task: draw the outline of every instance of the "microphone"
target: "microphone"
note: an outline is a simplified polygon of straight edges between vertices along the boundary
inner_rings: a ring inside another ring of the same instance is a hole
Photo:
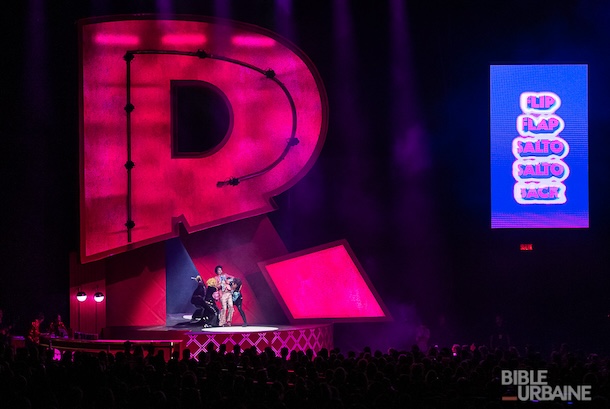
[[[191,280],[196,280],[196,277],[190,277]]]

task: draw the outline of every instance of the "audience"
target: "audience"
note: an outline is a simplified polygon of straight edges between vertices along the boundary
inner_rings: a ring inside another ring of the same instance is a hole
[[[607,408],[610,401],[610,359],[594,354],[585,355],[571,351],[564,345],[545,359],[537,352],[522,353],[515,346],[506,350],[470,345],[440,348],[432,347],[425,352],[415,345],[409,350],[373,351],[366,346],[361,352],[349,351],[344,355],[339,349],[301,352],[282,348],[278,357],[269,347],[258,353],[253,347],[243,351],[237,346],[227,350],[226,345],[194,357],[188,349],[176,351],[167,360],[163,350],[126,343],[123,351],[115,353],[64,352],[60,360],[53,360],[54,352],[43,348],[14,348],[7,341],[0,346],[0,400],[3,408],[83,408],[104,409],[117,408],[185,409],[208,408],[245,409],[285,409],[448,408],[516,408],[520,403],[501,401],[506,389],[500,383],[500,369],[548,369],[549,378],[563,385],[592,385],[593,401],[569,405],[596,408]],[[561,402],[539,402],[536,407],[569,407]]]

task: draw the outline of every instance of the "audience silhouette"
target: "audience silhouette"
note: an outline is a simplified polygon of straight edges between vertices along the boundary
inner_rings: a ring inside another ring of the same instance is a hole
[[[163,350],[125,343],[124,350],[114,354],[65,351],[59,360],[54,360],[54,351],[42,348],[15,348],[8,343],[0,344],[0,400],[3,408],[106,408],[188,409],[221,407],[234,408],[360,409],[371,408],[516,408],[519,402],[505,402],[501,399],[505,390],[499,381],[501,369],[547,369],[551,381],[572,385],[591,385],[593,398],[586,407],[607,408],[610,401],[610,359],[594,354],[587,355],[572,351],[565,345],[552,353],[547,361],[537,352],[521,353],[516,347],[492,349],[485,345],[477,346],[430,347],[426,352],[415,345],[409,350],[389,349],[386,353],[366,347],[360,352],[350,351],[345,354],[338,349],[327,349],[299,351],[282,348],[278,357],[269,347],[259,352],[254,348],[242,350],[237,345],[228,350],[225,344],[194,357],[188,349],[175,351],[167,360]],[[568,407],[566,402],[539,402],[538,407]]]

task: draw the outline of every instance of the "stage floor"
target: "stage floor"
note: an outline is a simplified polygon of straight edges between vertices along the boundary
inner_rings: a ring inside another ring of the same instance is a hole
[[[202,322],[192,322],[190,314],[169,314],[166,319],[166,325],[146,327],[140,328],[141,331],[179,331],[202,332],[218,332],[222,333],[233,332],[250,332],[273,331],[290,327],[285,325],[260,325],[260,324],[245,326],[239,324],[229,327],[220,327],[204,328]]]

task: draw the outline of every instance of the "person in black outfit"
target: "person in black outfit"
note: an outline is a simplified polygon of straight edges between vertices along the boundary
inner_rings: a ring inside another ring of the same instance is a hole
[[[198,309],[193,313],[192,322],[197,322],[204,318],[205,304],[205,300],[206,288],[201,276],[198,275],[194,278],[197,283],[197,286],[194,291],[191,297],[191,303]]]
[[[191,303],[198,307],[203,307],[206,290],[205,284],[202,279],[199,275],[195,277],[195,281],[197,282],[197,287],[194,291],[191,298]]]
[[[216,302],[219,296],[217,288],[218,284],[216,278],[211,278],[206,281],[207,288],[205,292],[204,301],[204,328],[215,327],[219,326],[220,313],[218,308]]]
[[[242,308],[242,303],[243,299],[241,291],[242,283],[241,279],[237,278],[233,278],[231,285],[233,301],[233,305],[236,306],[242,318],[243,322],[242,326],[248,326],[247,321],[245,313]]]

